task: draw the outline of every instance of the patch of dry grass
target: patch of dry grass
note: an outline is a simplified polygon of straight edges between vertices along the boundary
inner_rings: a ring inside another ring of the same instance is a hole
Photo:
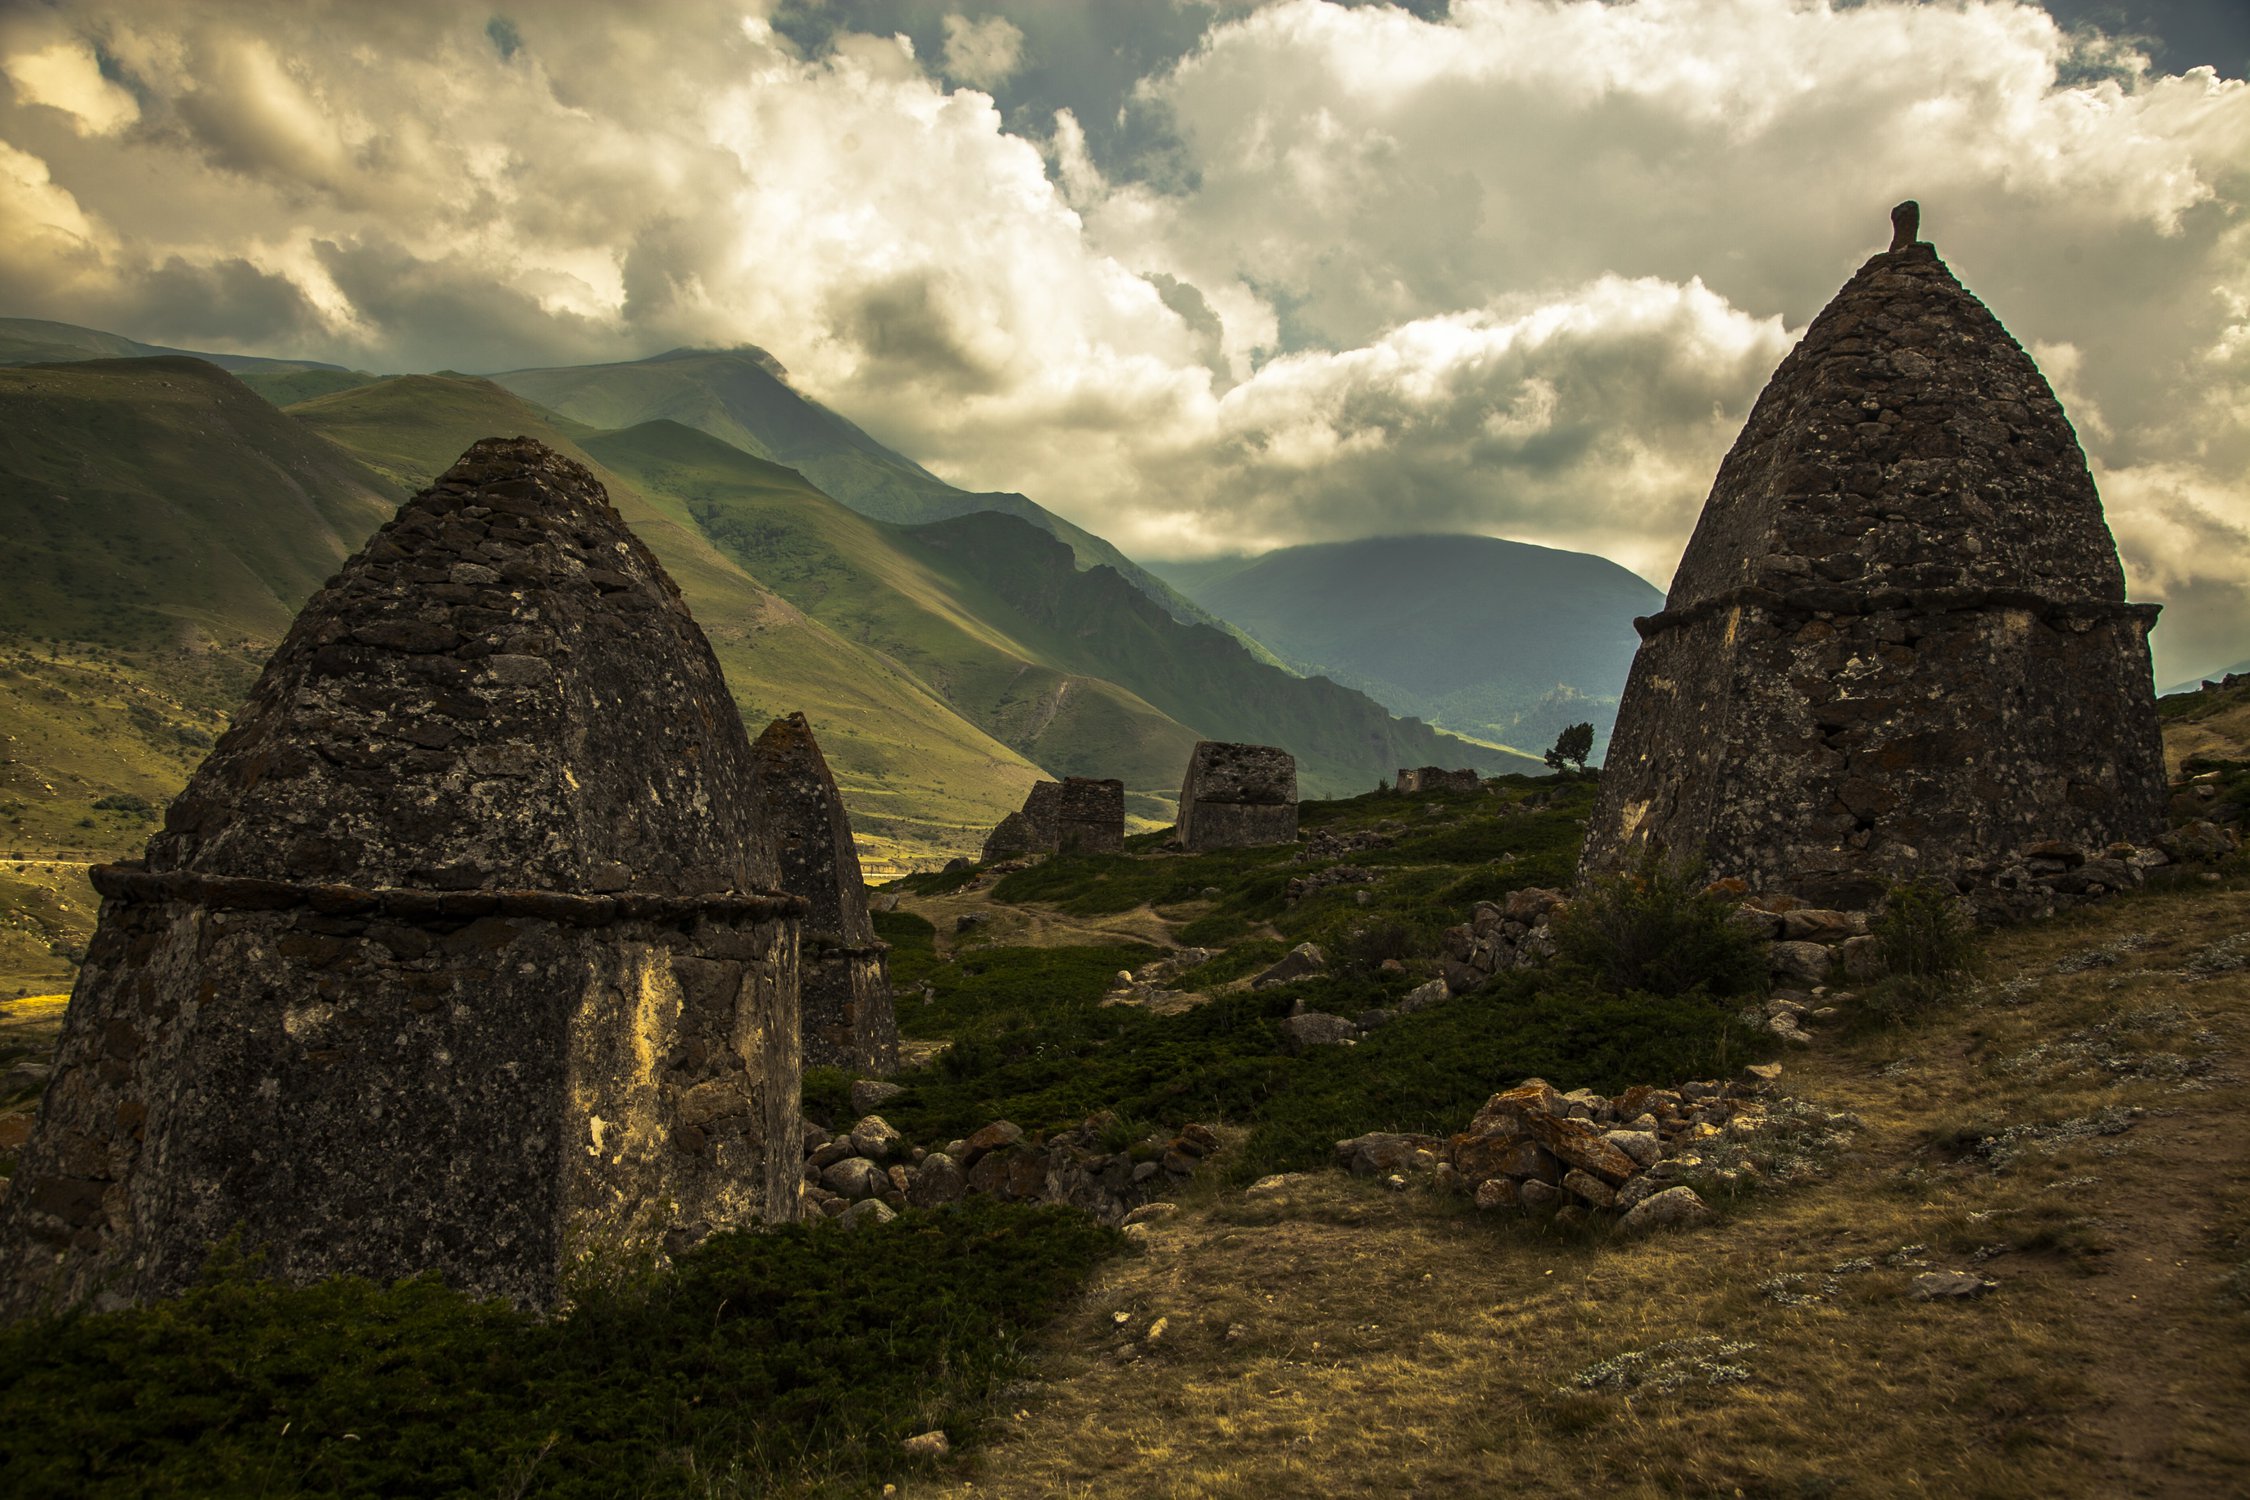
[[[1017,1392],[1003,1440],[911,1494],[1220,1496],[1559,1493],[1614,1495],[1875,1496],[1942,1492],[1985,1496],[2240,1495],[2250,1456],[2250,1166],[2241,1147],[2250,970],[2229,945],[2250,923],[2250,892],[2230,889],[2141,896],[1991,939],[1982,991],[1905,1029],[1873,1031],[1792,1056],[1781,1086],[1865,1123],[1814,1182],[1725,1202],[1716,1227],[1642,1242],[1483,1216],[1416,1189],[1402,1194],[1326,1173],[1261,1199],[1202,1189],[1146,1237],[1146,1253],[1113,1267],[1043,1346],[1040,1382]],[[1912,1279],[1925,1269],[1975,1269],[1997,1287],[1973,1303],[1916,1302]]]

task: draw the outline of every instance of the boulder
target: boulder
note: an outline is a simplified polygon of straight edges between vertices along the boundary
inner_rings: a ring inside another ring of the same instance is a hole
[[[1340,1044],[1354,1039],[1359,1031],[1358,1026],[1348,1018],[1315,1011],[1309,1011],[1285,1018],[1281,1024],[1285,1046],[1291,1053],[1301,1053],[1315,1046]]]
[[[1410,1133],[1376,1132],[1336,1143],[1335,1154],[1338,1165],[1356,1176],[1380,1177],[1395,1173],[1435,1170],[1444,1149],[1444,1143],[1437,1137]]]
[[[1290,983],[1324,974],[1328,967],[1323,951],[1310,941],[1298,945],[1273,965],[1252,979],[1250,987],[1254,990]]]
[[[851,1145],[857,1155],[881,1162],[899,1152],[904,1144],[900,1134],[879,1116],[869,1115],[858,1121],[850,1132]]]
[[[1692,1188],[1683,1185],[1664,1189],[1644,1197],[1619,1219],[1619,1230],[1628,1235],[1637,1235],[1660,1229],[1692,1226],[1711,1218],[1711,1210]]]

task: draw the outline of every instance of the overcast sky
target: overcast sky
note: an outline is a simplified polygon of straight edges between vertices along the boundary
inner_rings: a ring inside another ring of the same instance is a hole
[[[1918,197],[1926,236],[2043,364],[2088,447],[2136,594],[2172,605],[2156,636],[2161,681],[2250,656],[2250,6],[2242,0],[1576,0],[1467,0],[1406,4],[873,0],[504,4],[17,1],[0,11],[0,313],[82,322],[156,342],[331,359],[365,368],[491,370],[747,342],[772,350],[802,387],[959,484],[1020,490],[1147,559],[1413,530],[1468,530],[1603,553],[1665,584],[1720,459],[1782,353],[1887,230],[1891,203]]]

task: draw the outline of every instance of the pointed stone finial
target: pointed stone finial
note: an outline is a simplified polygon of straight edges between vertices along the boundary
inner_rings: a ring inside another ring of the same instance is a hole
[[[1918,238],[1920,210],[1917,200],[1907,200],[1895,206],[1891,211],[1893,238],[1888,248],[1889,252],[1896,252],[1915,244]]]

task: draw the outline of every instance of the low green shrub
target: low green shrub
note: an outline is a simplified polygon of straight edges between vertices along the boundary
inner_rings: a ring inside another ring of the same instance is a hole
[[[1055,1315],[1120,1239],[1076,1211],[976,1202],[854,1231],[812,1225],[716,1236],[662,1273],[587,1291],[568,1314],[549,1322],[418,1279],[387,1287],[344,1278],[297,1289],[255,1279],[236,1264],[180,1298],[125,1312],[28,1321],[0,1331],[0,1493],[23,1497],[176,1494],[369,1495],[523,1495],[561,1499],[866,1492],[908,1467],[899,1440],[933,1426],[974,1442],[993,1388],[1014,1374],[1018,1340]]]
[[[1698,989],[1721,996],[1755,993],[1767,986],[1768,972],[1763,945],[1735,923],[1736,902],[1723,895],[1707,892],[1701,871],[1691,862],[1646,858],[1637,870],[1590,881],[1553,927],[1560,955],[1592,972],[1602,987],[1613,993],[1640,991],[1675,998]]]
[[[1971,916],[1952,889],[1921,881],[1892,887],[1871,928],[1883,974],[1860,991],[1860,1007],[1865,1015],[1882,1024],[1899,1024],[1952,996],[1974,977],[1980,960]]]

